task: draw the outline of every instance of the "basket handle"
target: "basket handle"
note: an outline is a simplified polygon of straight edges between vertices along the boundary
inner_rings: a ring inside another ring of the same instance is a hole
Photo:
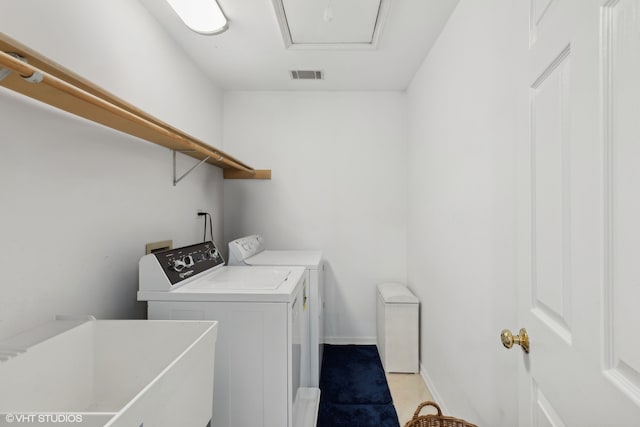
[[[413,418],[414,419],[418,418],[421,411],[425,406],[430,406],[434,407],[437,411],[437,416],[442,416],[442,412],[439,406],[435,402],[431,401],[425,401],[419,405],[414,413]]]

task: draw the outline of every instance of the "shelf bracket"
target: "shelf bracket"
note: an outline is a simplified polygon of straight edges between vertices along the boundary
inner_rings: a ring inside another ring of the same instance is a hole
[[[177,177],[176,164],[176,158],[177,152],[185,153],[188,152],[192,152],[196,150],[172,150],[173,156],[173,186],[175,186],[184,178],[188,175],[199,166],[208,161],[210,157],[208,156],[192,167],[189,170],[179,177]]]

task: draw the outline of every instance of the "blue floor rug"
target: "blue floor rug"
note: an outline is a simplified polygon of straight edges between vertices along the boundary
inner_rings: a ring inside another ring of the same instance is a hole
[[[383,368],[375,345],[325,345],[320,381],[321,396],[317,427],[399,427],[397,416],[391,397]]]

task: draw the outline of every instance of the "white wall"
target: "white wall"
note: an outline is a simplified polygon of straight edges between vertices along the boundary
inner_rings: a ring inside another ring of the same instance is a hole
[[[271,181],[224,181],[225,241],[253,233],[262,233],[269,248],[276,249],[321,249],[327,262],[326,280],[327,294],[326,334],[331,342],[342,343],[375,342],[375,284],[388,280],[404,281],[406,276],[406,95],[394,92],[367,93],[345,92],[233,92],[225,94],[224,113],[224,132],[225,150],[241,158],[254,167],[274,170]]]
[[[0,296],[0,338],[52,318],[57,313],[81,314],[88,313],[105,318],[137,318],[145,316],[145,304],[136,302],[137,280],[137,262],[147,242],[173,238],[176,247],[202,239],[202,221],[195,215],[199,208],[213,213],[215,234],[222,240],[222,181],[220,169],[204,165],[174,188],[172,184],[172,164],[169,150],[111,130],[56,110],[0,87],[0,127],[2,131],[2,150],[0,154]],[[0,28],[8,35],[161,119],[216,146],[222,146],[222,94],[187,59],[137,1],[111,0],[107,2],[28,0],[0,0]],[[195,161],[180,155],[179,169],[184,171]]]
[[[517,425],[517,352],[509,352],[500,347],[499,334],[502,328],[518,329],[521,325],[516,325],[515,247],[515,157],[519,96],[515,83],[522,52],[526,51],[528,26],[525,2],[513,2],[509,0],[462,0],[408,89],[409,131],[408,283],[422,301],[421,320],[421,364],[432,390],[449,413],[481,425],[506,427]]]

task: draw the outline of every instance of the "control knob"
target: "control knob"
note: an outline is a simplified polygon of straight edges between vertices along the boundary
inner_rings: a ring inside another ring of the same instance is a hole
[[[181,272],[183,269],[187,267],[187,264],[182,260],[176,259],[174,259],[170,261],[170,268],[177,272]]]
[[[218,257],[219,255],[217,249],[211,249],[213,250],[209,250],[207,254],[209,259],[214,259]]]

